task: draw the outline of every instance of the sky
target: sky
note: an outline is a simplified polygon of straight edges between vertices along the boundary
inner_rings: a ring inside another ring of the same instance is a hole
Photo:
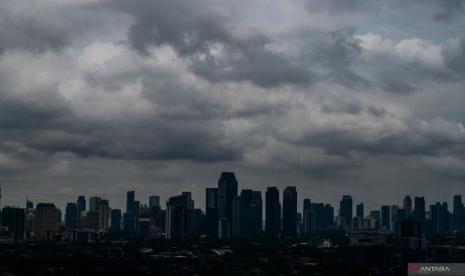
[[[265,191],[267,186],[296,186],[301,200],[308,197],[314,202],[327,202],[337,206],[343,194],[352,194],[355,203],[363,201],[368,208],[377,208],[382,204],[400,204],[405,194],[426,196],[427,203],[452,200],[453,194],[465,194],[465,0],[235,0],[1,0],[0,5],[0,184],[3,190],[2,205],[24,206],[26,196],[35,202],[53,202],[62,208],[66,202],[74,202],[79,195],[107,197],[114,208],[124,208],[126,190],[136,190],[136,199],[147,204],[149,194],[161,195],[162,201],[183,191],[191,191],[198,207],[204,208],[205,187],[215,187],[221,171],[235,171],[240,187]]]

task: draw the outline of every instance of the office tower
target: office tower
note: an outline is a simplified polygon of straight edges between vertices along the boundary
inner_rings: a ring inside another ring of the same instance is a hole
[[[390,210],[390,206],[384,205],[382,206],[381,207],[381,228],[385,230],[390,230],[391,226],[390,222],[391,220]]]
[[[218,217],[223,219],[223,226],[227,225],[232,226],[231,219],[232,221],[232,205],[233,199],[237,196],[238,188],[238,183],[235,176],[234,172],[223,172],[220,176],[218,183],[218,197],[217,201]],[[231,234],[231,229],[226,232],[224,228],[222,232]],[[224,222],[224,218],[230,221],[227,223]]]
[[[92,212],[98,212],[98,210],[100,203],[102,199],[99,197],[90,197],[89,200],[89,211]]]
[[[284,189],[283,194],[283,209],[282,213],[283,217],[283,237],[287,237],[294,238],[297,236],[297,194],[296,187],[292,186],[289,186]]]
[[[78,218],[81,218],[82,214],[86,211],[86,201],[85,196],[82,195],[78,197],[77,202],[77,206]]]
[[[435,204],[430,206],[429,219],[427,220],[427,224],[428,232],[434,234],[443,234],[448,232],[449,230],[449,218],[450,214],[448,210],[448,207],[446,201],[441,204],[442,203],[438,202]]]
[[[190,193],[183,193],[179,196],[171,197],[167,203],[167,213],[166,217],[167,221],[166,226],[167,227],[166,234],[167,239],[185,239],[191,237],[191,214],[192,210],[190,207],[193,205],[190,197]]]
[[[48,231],[55,231],[58,227],[57,223],[58,219],[58,210],[53,203],[38,203],[34,211],[34,215],[33,228],[34,238],[40,240],[44,240],[48,239]]]
[[[160,197],[155,195],[149,197],[149,207],[151,208],[160,207]]]
[[[249,190],[242,190],[240,196],[236,196],[233,200],[232,229],[232,233],[231,231],[232,238],[259,238],[262,234],[262,205],[261,192]]]
[[[111,209],[109,205],[109,201],[107,200],[101,200],[98,208],[99,222],[99,229],[105,231],[109,229],[110,225],[111,213]]]
[[[412,200],[410,196],[408,195],[406,195],[403,200],[403,209],[404,209],[407,216],[408,217],[412,216],[413,215],[412,204]]]
[[[35,207],[34,206],[33,202],[28,199],[26,199],[26,210],[31,210]]]
[[[193,209],[191,213],[191,232],[192,238],[197,239],[201,238],[202,233],[205,233],[205,215],[201,209]]]
[[[391,231],[395,232],[397,228],[397,224],[399,220],[399,206],[397,205],[391,205],[390,209],[391,219]]]
[[[7,227],[8,231],[14,240],[18,241],[19,240],[24,240],[25,236],[25,216],[26,214],[25,209],[12,207],[4,207],[2,211],[1,216],[2,226]]]
[[[120,209],[113,209],[111,212],[111,232],[118,233],[116,232],[120,232],[121,228],[122,212]]]
[[[245,232],[244,234],[245,228],[245,220],[244,216],[246,216],[245,210],[245,201],[241,196],[237,196],[233,199],[232,216],[232,229],[231,234],[232,238],[237,239],[245,237]]]
[[[252,198],[250,202],[246,206],[246,210],[249,215],[250,213],[250,218],[246,215],[246,223],[250,222],[250,228],[251,232],[249,237],[253,238],[257,238],[262,236],[263,228],[263,204],[262,200],[261,191],[252,191]]]
[[[128,191],[127,194],[126,211],[126,213],[132,212],[134,211],[135,195],[135,191]]]
[[[206,235],[208,239],[214,239],[218,238],[218,214],[217,205],[218,189],[216,188],[207,188],[206,191]]]
[[[326,228],[330,227],[334,225],[334,207],[333,207],[329,204],[325,204],[323,211],[323,213],[324,219],[323,217],[324,224],[324,228]]]
[[[462,203],[462,199],[461,195],[454,195],[453,200],[453,229],[458,232],[464,232],[465,219],[464,204]]]
[[[414,217],[419,220],[423,221],[426,219],[425,214],[425,201],[424,197],[415,197],[414,200],[414,208],[415,206],[414,213]]]
[[[125,212],[123,216],[123,226],[124,232],[128,235],[135,235],[136,231],[136,222],[135,217],[133,212]]]
[[[221,239],[230,239],[231,237],[231,224],[229,219],[225,217],[223,217],[219,219],[218,226],[218,238]]]
[[[279,199],[279,190],[275,187],[268,187],[266,194],[266,199],[265,222],[265,233],[266,237],[271,238],[276,238],[280,235],[281,221],[281,205]]]
[[[66,207],[65,218],[65,227],[71,229],[75,229],[77,228],[78,212],[77,203],[67,203]]]
[[[57,208],[56,207],[57,211],[57,224],[58,226],[62,226],[62,213],[61,209]]]
[[[379,230],[381,226],[381,212],[378,210],[374,210],[370,212],[370,228],[377,230]]]
[[[345,230],[346,231],[351,231],[352,220],[353,214],[353,204],[352,197],[349,195],[344,195],[341,201],[340,202],[340,210],[339,215],[341,220],[341,224]]]
[[[313,212],[312,211],[312,207],[311,200],[309,199],[304,199],[303,210],[302,217],[303,215],[303,236],[308,237],[312,235],[312,234],[315,230],[315,217]]]
[[[361,218],[365,217],[364,216],[364,205],[362,201],[360,204],[356,205],[356,217]]]
[[[150,231],[150,217],[143,216],[139,218],[139,223],[138,228],[139,230],[138,235],[138,239],[145,241],[149,240],[151,238]]]

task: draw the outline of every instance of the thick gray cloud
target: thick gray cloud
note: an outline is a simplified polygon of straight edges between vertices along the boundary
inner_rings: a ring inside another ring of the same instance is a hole
[[[297,185],[301,195],[335,203],[342,193],[351,193],[361,200],[372,198],[368,206],[396,202],[405,193],[422,193],[436,200],[449,200],[464,180],[465,130],[463,124],[465,42],[463,38],[463,3],[459,1],[272,1],[258,0],[237,2],[201,0],[193,1],[46,0],[34,1],[3,1],[0,6],[0,173],[8,204],[20,204],[26,195],[37,201],[52,200],[62,205],[79,194],[110,196],[113,206],[122,206],[126,189],[135,189],[142,194],[159,193],[165,198],[181,191],[192,190],[201,207],[204,187],[214,186],[219,172],[225,170],[237,171],[241,186],[262,189],[269,185]]]

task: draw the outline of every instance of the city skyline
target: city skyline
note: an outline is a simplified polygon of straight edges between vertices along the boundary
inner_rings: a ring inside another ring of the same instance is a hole
[[[339,207],[306,197],[300,210],[298,206],[298,192],[295,186],[288,186],[280,192],[276,187],[268,187],[265,192],[245,188],[239,190],[239,183],[234,172],[221,172],[216,187],[205,188],[206,206],[203,212],[195,202],[190,191],[169,197],[164,207],[158,195],[149,195],[148,203],[137,199],[134,189],[126,192],[126,210],[112,208],[109,200],[96,196],[87,198],[78,194],[75,202],[68,202],[64,211],[51,202],[40,202],[35,205],[31,200],[27,200],[25,208],[6,206],[0,209],[0,239],[20,241],[27,240],[76,242],[88,242],[106,240],[131,240],[148,241],[156,239],[179,240],[231,240],[250,239],[254,240],[269,239],[296,239],[311,240],[323,236],[332,237],[344,243],[336,237],[351,236],[351,244],[362,244],[365,236],[377,237],[374,242],[382,242],[386,236],[396,237],[399,242],[409,240],[411,248],[425,248],[427,238],[430,242],[435,236],[462,235],[465,231],[465,208],[461,195],[454,195],[452,209],[447,202],[429,204],[424,197],[405,195],[401,205],[394,204],[383,205],[376,209],[365,211],[363,202],[354,205],[354,200],[351,195],[343,195],[339,203]]]
[[[464,1],[449,0],[369,1],[306,0],[288,1],[241,0],[233,2],[224,0],[132,0],[2,0],[0,6],[0,181],[5,193],[5,205],[22,205],[26,196],[40,202],[48,199],[63,207],[76,194],[107,196],[118,207],[124,204],[123,191],[138,190],[140,194],[158,193],[165,198],[189,189],[203,206],[203,190],[216,181],[216,172],[231,170],[237,173],[243,186],[262,191],[268,186],[295,186],[300,193],[336,204],[339,194],[350,194],[355,198],[363,198],[367,207],[398,201],[399,194],[419,194],[447,202],[456,193],[465,193],[465,77]]]
[[[460,197],[463,195],[457,193],[453,194],[450,199],[445,201],[425,198],[425,196],[420,194],[411,194],[401,195],[397,202],[385,202],[377,206],[369,207],[365,204],[370,200],[354,198],[351,194],[341,194],[336,202],[327,202],[314,197],[313,198],[301,193],[296,189],[296,196],[297,206],[296,213],[304,214],[306,207],[306,201],[313,203],[321,203],[331,205],[337,212],[334,217],[342,217],[347,216],[358,217],[361,213],[367,215],[369,210],[381,210],[385,207],[389,207],[396,206],[400,208],[403,206],[407,208],[407,213],[412,213],[417,209],[413,200],[419,198],[423,200],[422,206],[424,207],[423,213],[428,213],[427,207],[440,203],[445,203],[453,209],[455,205],[456,197]],[[16,205],[2,204],[5,197],[0,186],[0,207],[27,208],[31,204],[36,204],[40,203],[56,205],[59,210],[66,210],[71,202],[76,205],[76,210],[84,210],[97,211],[100,202],[104,201],[108,204],[113,201],[109,198],[104,196],[94,195],[75,195],[75,200],[70,200],[64,204],[64,208],[51,201],[35,201],[27,196],[23,205]],[[123,206],[116,205],[111,207],[114,209],[129,212],[135,208],[136,202],[139,207],[146,206],[151,207],[155,205],[163,208],[169,205],[169,199],[176,196],[172,194],[165,198],[156,193],[146,194],[144,196],[137,196],[136,190],[131,190],[121,193],[125,200]],[[200,209],[206,214],[207,208],[207,194],[211,193],[213,188],[215,190],[214,199],[218,198],[218,189],[211,186],[203,190],[204,200],[197,201],[192,195],[192,191],[182,191],[181,194],[188,193],[193,202],[196,202],[195,209]],[[283,208],[284,193],[290,188],[295,189],[295,186],[287,186],[282,189],[275,186],[269,186],[264,190],[258,190],[260,193],[265,206],[268,191],[277,191],[278,197],[279,209]],[[236,172],[221,172],[219,184],[224,174],[232,174],[233,180],[236,186],[234,194],[240,195],[244,191],[254,191],[247,187],[242,187],[236,177]],[[340,214],[341,208],[336,206],[348,200],[346,206],[350,206],[350,210],[345,214]],[[233,204],[232,197],[228,203],[224,203],[232,208]],[[275,197],[270,197],[271,201],[276,200]],[[61,216],[65,221],[65,212]],[[226,217],[231,216],[232,209]],[[265,218],[265,207],[262,211]],[[280,216],[284,215],[280,210]],[[215,205],[215,208],[222,208]],[[219,211],[221,214],[225,211]],[[409,202],[405,202],[408,198]]]

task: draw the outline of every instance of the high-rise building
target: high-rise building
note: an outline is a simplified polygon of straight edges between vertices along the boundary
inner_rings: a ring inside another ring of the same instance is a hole
[[[325,204],[323,211],[323,217],[324,215],[323,221],[324,219],[324,224],[325,228],[329,227],[334,225],[334,207],[333,207],[329,204]]]
[[[430,206],[430,216],[428,226],[428,230],[430,233],[437,234],[442,234],[448,232],[449,228],[449,214],[450,216],[448,209],[447,204],[445,201],[442,205],[439,201],[435,204]]]
[[[370,221],[371,221],[370,225],[372,229],[379,230],[381,226],[381,212],[378,210],[372,210],[374,211],[370,211]]]
[[[86,211],[86,200],[85,196],[81,195],[79,195],[77,201],[77,208],[78,218],[81,218],[82,214]]]
[[[121,228],[122,212],[120,209],[113,209],[111,212],[111,232],[118,233],[116,232],[120,232]]]
[[[384,205],[382,206],[381,207],[381,228],[386,230],[390,230],[391,228],[391,221],[390,206]]]
[[[49,231],[55,231],[57,228],[57,223],[59,214],[57,209],[54,204],[50,203],[38,203],[34,212],[33,229],[34,237],[35,239],[44,240],[48,239],[48,235]]]
[[[237,196],[238,188],[238,183],[235,176],[234,172],[223,172],[220,176],[218,183],[218,194],[217,203],[218,217],[223,219],[223,226],[228,225],[232,227],[232,222],[231,224],[232,216],[232,205],[233,199]],[[230,220],[228,224],[224,223],[224,219]],[[231,233],[232,228],[226,232]]]
[[[281,205],[279,199],[279,190],[275,187],[268,187],[266,194],[266,199],[265,222],[265,233],[266,237],[271,238],[276,238],[280,235],[281,215]]]
[[[232,230],[231,234],[232,238],[237,239],[246,237],[245,236],[245,218],[246,214],[245,205],[245,201],[241,196],[237,196],[233,199],[232,216]]]
[[[303,236],[308,237],[312,235],[315,230],[316,219],[313,211],[312,208],[311,200],[309,199],[304,199],[303,210],[302,217],[303,215]]]
[[[412,200],[410,196],[408,195],[406,195],[403,200],[403,209],[404,209],[407,216],[407,217],[411,217],[413,214],[412,204]]]
[[[149,197],[149,207],[152,208],[160,207],[160,197],[156,195],[153,195]]]
[[[414,213],[414,217],[419,220],[423,221],[426,219],[425,212],[425,201],[424,197],[415,197],[414,200],[414,208],[415,206]]]
[[[126,209],[126,213],[133,212],[134,212],[135,196],[135,191],[128,191],[127,194]]]
[[[78,210],[77,203],[67,203],[66,207],[65,218],[65,227],[69,228],[70,229],[75,229],[77,228],[78,214]]]
[[[206,191],[206,235],[208,239],[214,239],[218,238],[218,214],[217,205],[218,189],[216,188],[207,188]]]
[[[135,216],[133,212],[125,212],[123,216],[123,226],[124,232],[128,235],[135,235],[136,231],[136,223]]]
[[[92,212],[98,212],[98,210],[101,200],[102,200],[101,197],[90,197],[89,200],[89,211]]]
[[[297,236],[297,194],[296,187],[292,186],[289,186],[284,189],[283,194],[283,209],[282,213],[283,219],[283,237],[289,237],[293,238]]]
[[[344,195],[341,201],[340,202],[340,207],[339,216],[341,219],[341,224],[346,231],[351,231],[353,212],[353,204],[352,197],[349,195]]]
[[[26,214],[25,209],[12,207],[4,207],[1,213],[2,226],[7,227],[8,231],[14,240],[24,240],[25,236],[25,216]]]
[[[99,229],[105,231],[109,229],[110,227],[111,213],[111,209],[109,205],[109,201],[107,200],[101,200],[98,208],[99,222]]]
[[[391,219],[391,231],[394,232],[396,231],[399,220],[399,206],[397,205],[391,205],[390,209]]]
[[[34,207],[34,205],[32,201],[28,199],[26,199],[26,210],[32,210]]]
[[[453,229],[458,232],[464,232],[465,228],[465,216],[464,205],[462,201],[462,196],[460,195],[454,195],[453,202]]]
[[[360,218],[364,218],[364,206],[363,202],[362,202],[357,205],[356,206],[356,217]]]
[[[167,220],[166,227],[167,227],[166,234],[167,239],[185,239],[191,237],[191,217],[192,209],[190,208],[193,204],[189,193],[183,193],[179,196],[171,197],[167,203],[167,214],[166,218]]]

